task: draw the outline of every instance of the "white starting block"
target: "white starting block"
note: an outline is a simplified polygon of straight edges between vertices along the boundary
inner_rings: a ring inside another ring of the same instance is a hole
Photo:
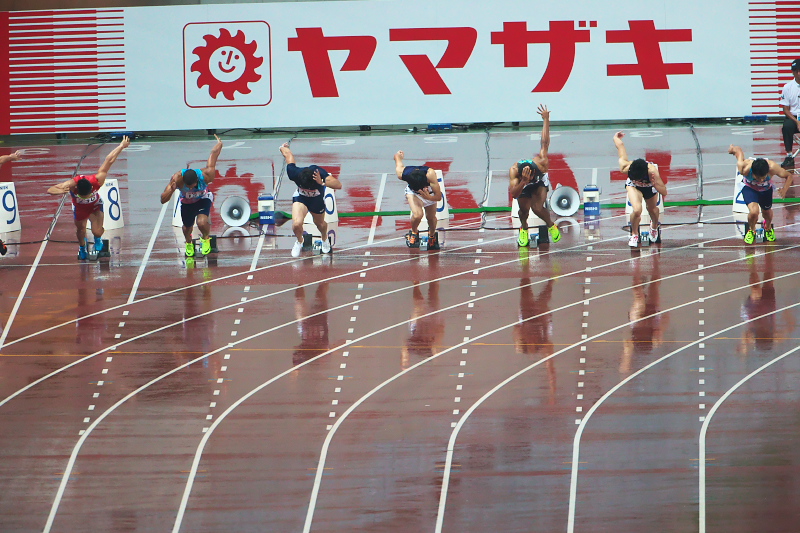
[[[734,192],[732,208],[733,213],[738,214],[749,214],[749,208],[743,197],[743,189],[745,186],[743,177],[737,170],[734,185]],[[759,205],[759,219],[761,216],[761,211]]]
[[[325,206],[324,217],[325,222],[330,223],[338,223],[339,219],[338,214],[338,210],[334,190],[326,187],[325,191],[323,194],[323,198]],[[313,226],[313,217],[309,211],[304,219],[303,223],[305,225],[309,224]]]
[[[124,227],[124,219],[122,211],[120,191],[117,179],[106,179],[104,183],[98,191],[101,197],[103,204],[103,212],[104,216],[103,225],[104,230],[109,230],[118,229]],[[91,229],[91,221],[87,221],[87,229]]]
[[[14,182],[2,182],[0,185],[0,205],[3,209],[0,209],[0,234],[10,232],[21,231],[21,223]]]
[[[436,220],[449,220],[449,207],[447,203],[445,186],[441,170],[434,169],[440,189],[443,197],[436,203]],[[427,220],[423,213],[423,217],[419,225],[418,230],[421,232],[429,229]],[[439,226],[437,222],[437,227]]]
[[[640,226],[644,225],[651,226],[651,218],[644,200],[642,200],[642,213],[640,219]],[[632,205],[626,197],[626,205],[625,210],[626,218],[629,224],[633,209]],[[657,201],[656,206],[660,214],[662,214],[664,210],[663,203],[663,198],[660,193],[656,193],[657,197]]]

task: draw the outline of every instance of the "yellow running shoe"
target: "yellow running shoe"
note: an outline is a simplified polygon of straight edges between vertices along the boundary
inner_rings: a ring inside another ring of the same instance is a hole
[[[772,227],[768,230],[765,230],[764,234],[765,238],[768,242],[772,242],[776,241],[776,237],[774,227]]]
[[[561,234],[558,228],[554,223],[553,225],[548,228],[548,231],[550,235],[551,241],[551,242],[556,243],[560,241],[561,239]]]
[[[185,244],[185,253],[186,257],[194,257],[195,255],[195,246],[193,242],[190,242]]]
[[[519,247],[525,247],[529,245],[529,237],[528,230],[521,228],[520,227],[517,243]]]
[[[205,239],[201,238],[201,252],[203,255],[207,255],[211,253],[211,241],[210,237]]]
[[[744,238],[744,242],[749,245],[754,243],[755,239],[755,232],[751,230],[748,230],[745,235]]]

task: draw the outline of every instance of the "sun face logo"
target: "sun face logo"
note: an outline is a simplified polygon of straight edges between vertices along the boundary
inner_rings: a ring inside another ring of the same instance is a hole
[[[219,28],[219,37],[208,34],[202,36],[207,45],[197,47],[191,52],[199,58],[191,66],[191,72],[198,72],[197,87],[208,86],[209,95],[215,100],[220,92],[229,100],[234,101],[236,92],[248,95],[251,91],[248,84],[258,82],[262,76],[255,71],[263,64],[264,59],[255,55],[258,45],[254,40],[247,44],[245,33],[240,29],[234,37],[226,28]]]

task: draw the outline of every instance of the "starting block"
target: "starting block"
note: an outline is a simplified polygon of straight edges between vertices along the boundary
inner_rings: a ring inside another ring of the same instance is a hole
[[[215,254],[219,253],[217,246],[217,235],[210,235],[211,243],[211,250],[208,254]],[[193,238],[192,240],[195,250],[196,255],[199,254],[202,256],[202,253],[200,251],[200,247],[199,238]]]
[[[103,246],[102,251],[98,252],[94,249],[94,245],[93,242],[87,242],[87,248],[88,260],[92,261],[96,261],[102,258],[111,258],[109,239],[102,239]]]

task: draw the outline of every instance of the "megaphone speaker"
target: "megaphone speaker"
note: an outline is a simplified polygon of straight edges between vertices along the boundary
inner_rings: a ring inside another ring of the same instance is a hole
[[[580,204],[580,200],[578,191],[570,187],[564,186],[558,186],[551,194],[549,200],[551,208],[555,214],[561,217],[569,217],[575,214],[578,210]]]
[[[250,206],[247,200],[240,197],[233,196],[226,199],[220,208],[220,215],[224,223],[231,227],[237,227],[245,225],[249,220],[251,212]]]

